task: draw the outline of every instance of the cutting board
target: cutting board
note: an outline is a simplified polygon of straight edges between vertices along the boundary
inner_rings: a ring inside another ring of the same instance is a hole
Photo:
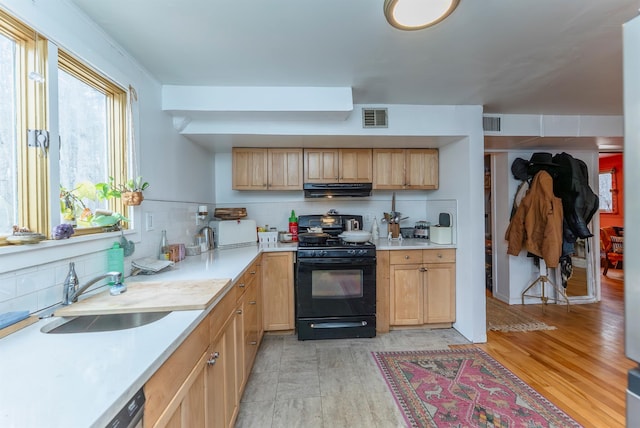
[[[230,283],[231,279],[213,279],[211,280],[157,281],[149,282],[127,283],[127,292],[117,296],[111,296],[108,291],[98,294],[59,309],[55,311],[54,316],[73,316],[149,312],[205,309],[222,293],[226,285]]]

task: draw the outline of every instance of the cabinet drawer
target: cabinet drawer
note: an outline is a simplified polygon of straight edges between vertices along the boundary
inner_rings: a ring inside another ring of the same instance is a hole
[[[455,249],[440,249],[438,250],[424,250],[422,255],[424,263],[436,263],[455,262]]]
[[[411,264],[422,263],[423,257],[422,250],[409,250],[405,251],[390,251],[390,265],[407,264]]]
[[[208,317],[210,321],[210,342],[212,343],[217,336],[222,332],[224,325],[229,317],[234,311],[236,304],[236,296],[235,289],[232,289],[218,302]]]
[[[236,301],[239,301],[242,297],[246,290],[250,288],[256,281],[256,279],[259,274],[258,266],[257,263],[253,263],[238,280],[235,284]]]

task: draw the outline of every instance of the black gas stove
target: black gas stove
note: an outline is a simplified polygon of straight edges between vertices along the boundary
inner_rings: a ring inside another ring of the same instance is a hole
[[[371,337],[375,337],[376,319],[376,247],[372,242],[352,243],[343,241],[339,236],[345,229],[348,220],[354,220],[362,226],[362,216],[348,215],[313,215],[299,217],[299,232],[304,233],[309,228],[321,228],[321,233],[330,235],[327,239],[321,242],[302,242],[298,244],[296,268],[296,327],[299,340]]]
[[[339,236],[342,232],[346,230],[346,223],[350,220],[355,220],[359,225],[363,225],[363,217],[359,215],[304,215],[299,217],[298,227],[299,233],[304,233],[308,231],[320,229],[322,233],[330,236],[323,242],[298,242],[298,257],[319,256],[331,256],[344,255],[344,257],[370,256],[375,257],[375,245],[370,242],[360,243],[348,242],[343,240]],[[321,251],[309,251],[313,249],[317,249]]]

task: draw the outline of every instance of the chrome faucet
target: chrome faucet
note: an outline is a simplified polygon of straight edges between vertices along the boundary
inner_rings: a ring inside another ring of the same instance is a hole
[[[111,277],[114,283],[114,284],[110,286],[110,295],[117,295],[126,291],[126,286],[122,281],[122,276],[121,272],[113,271],[98,276],[90,280],[85,284],[78,288],[78,282],[74,272],[75,279],[68,277],[63,286],[63,299],[62,304],[67,305],[78,301],[78,297],[87,290],[90,286],[103,279]]]

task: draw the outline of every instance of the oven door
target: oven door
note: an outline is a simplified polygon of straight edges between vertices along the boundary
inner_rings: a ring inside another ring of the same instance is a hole
[[[346,317],[368,315],[375,315],[376,291],[376,258],[299,258],[297,262],[296,295],[296,318],[315,318]]]

